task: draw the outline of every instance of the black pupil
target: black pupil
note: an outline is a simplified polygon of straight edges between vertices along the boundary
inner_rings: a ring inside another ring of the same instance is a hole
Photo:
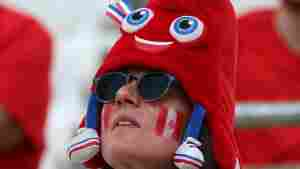
[[[132,15],[132,17],[134,20],[138,20],[142,18],[143,16],[143,11],[139,11],[135,13]]]
[[[191,22],[187,19],[181,21],[179,26],[181,27],[179,28],[185,29],[189,29],[187,28],[191,27]]]

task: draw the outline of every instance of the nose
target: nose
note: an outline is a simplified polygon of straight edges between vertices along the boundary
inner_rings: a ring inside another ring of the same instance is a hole
[[[136,106],[140,106],[139,105],[141,101],[141,98],[138,93],[137,88],[137,81],[135,80],[133,80],[120,88],[117,92],[115,98],[115,102],[119,105],[128,104]]]

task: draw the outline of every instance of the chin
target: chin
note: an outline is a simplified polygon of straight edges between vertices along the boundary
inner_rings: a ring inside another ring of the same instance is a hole
[[[134,142],[123,142],[119,140],[110,141],[110,140],[103,141],[102,150],[102,154],[105,160],[111,167],[116,168],[123,168],[126,166],[134,164],[138,168],[143,167],[140,165],[145,165],[144,168],[154,168],[161,169],[159,168],[166,169],[173,168],[173,163],[172,161],[174,152],[176,151],[177,146],[177,142],[163,139],[159,140],[153,138],[149,139],[145,139],[149,141],[143,141],[143,139],[137,140]],[[156,140],[155,142],[148,140]]]

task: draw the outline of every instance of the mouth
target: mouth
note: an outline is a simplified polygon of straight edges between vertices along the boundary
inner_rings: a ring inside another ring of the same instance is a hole
[[[126,116],[121,116],[117,117],[117,118],[113,120],[113,128],[112,128],[113,130],[119,127],[135,128],[141,128],[141,126],[137,121],[137,120],[132,117]]]
[[[137,43],[137,47],[143,50],[151,52],[155,52],[160,51],[164,49],[165,49],[175,43],[172,41],[153,41],[145,39],[142,38],[137,36],[136,34],[134,37],[134,38]]]
[[[173,44],[175,42],[169,41],[154,41],[148,40],[141,38],[136,35],[134,37],[137,42],[148,45],[159,46],[168,46]]]

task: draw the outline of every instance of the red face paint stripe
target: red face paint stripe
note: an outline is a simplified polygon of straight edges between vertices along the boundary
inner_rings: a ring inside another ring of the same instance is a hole
[[[103,118],[103,124],[102,128],[106,129],[107,127],[108,129],[109,121],[111,116],[112,110],[112,106],[108,105],[106,105],[103,110],[102,114]]]
[[[183,125],[184,116],[183,113],[179,112],[177,112],[175,127],[174,131],[173,132],[172,136],[175,140],[179,140],[180,139],[180,135]]]
[[[156,134],[159,136],[161,136],[163,133],[166,122],[167,116],[167,109],[163,106],[160,107],[160,112],[158,113],[158,117],[156,125]]]

